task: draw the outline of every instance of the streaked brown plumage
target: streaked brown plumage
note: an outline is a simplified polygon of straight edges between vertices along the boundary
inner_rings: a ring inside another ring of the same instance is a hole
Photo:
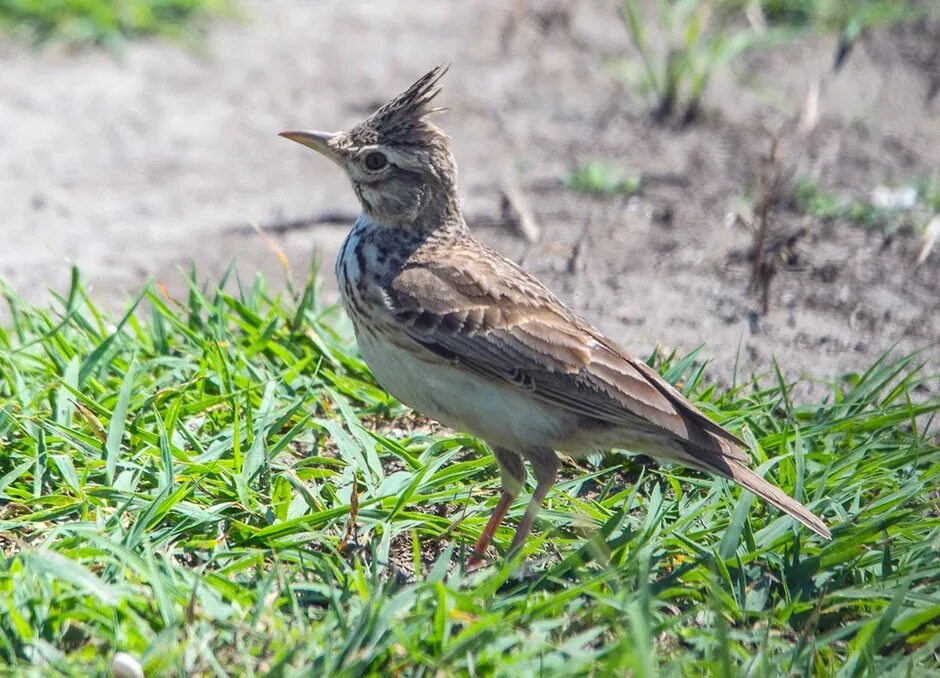
[[[531,463],[538,484],[510,548],[522,544],[560,466],[556,450],[579,456],[599,449],[622,448],[639,451],[730,478],[828,539],[830,531],[816,515],[750,470],[742,441],[712,421],[653,370],[578,317],[524,269],[473,239],[462,217],[457,196],[456,167],[447,136],[427,119],[444,68],[438,67],[353,129],[343,133],[287,132],[282,135],[313,148],[341,166],[347,173],[364,210],[342,247],[335,267],[341,295],[354,325],[361,351],[380,383],[403,402],[455,428],[475,434],[490,444],[501,469],[503,494],[474,551],[482,554],[525,479],[524,459]]]

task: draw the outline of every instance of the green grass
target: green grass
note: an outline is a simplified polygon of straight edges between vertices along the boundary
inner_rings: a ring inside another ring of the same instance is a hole
[[[879,26],[888,26],[907,21],[912,21],[920,17],[929,4],[919,0],[757,0],[754,4],[758,5],[768,24],[794,27],[821,32],[837,32],[853,38],[864,29]],[[719,0],[719,4],[728,9],[736,8],[743,11],[750,0]]]
[[[934,213],[940,214],[940,175],[924,179],[920,181],[917,187],[918,197],[923,206]]]
[[[874,204],[870,200],[849,199],[821,187],[815,179],[807,177],[799,177],[794,183],[792,195],[794,206],[799,212],[810,215],[824,222],[847,222],[866,229],[892,233],[906,225],[922,232],[933,215],[940,213],[940,182],[936,179],[926,179],[911,185],[914,204],[910,207],[884,207]]]
[[[636,52],[636,58],[616,59],[609,64],[611,70],[630,88],[652,96],[652,118],[660,123],[677,122],[684,125],[695,121],[700,114],[702,102],[713,74],[729,66],[746,52],[774,47],[792,38],[794,34],[789,28],[756,29],[744,22],[740,8],[731,7],[731,11],[709,0],[657,0],[651,3],[634,0],[622,0],[621,15],[632,47]]]
[[[97,44],[116,48],[127,38],[154,35],[183,39],[191,39],[198,35],[209,17],[230,11],[232,6],[231,0],[0,0],[0,27],[38,43],[56,40],[74,44]]]
[[[639,193],[642,187],[642,177],[638,175],[628,175],[623,169],[612,163],[601,160],[591,160],[577,167],[562,178],[562,186],[569,190],[585,193],[608,195],[633,195]]]
[[[694,396],[704,409],[751,441],[759,468],[830,521],[835,538],[826,543],[726,484],[683,469],[646,468],[619,452],[581,463],[567,461],[521,560],[466,573],[462,565],[498,496],[498,469],[481,444],[470,437],[422,434],[422,423],[377,387],[348,340],[343,319],[322,304],[316,285],[274,296],[260,279],[227,293],[193,286],[179,302],[149,287],[136,311],[113,320],[94,306],[75,275],[71,289],[48,309],[29,306],[5,289],[10,318],[0,336],[0,660],[13,673],[84,676],[105,673],[116,650],[139,657],[149,675],[294,675],[303,668],[313,675],[789,675],[937,675],[940,646],[940,448],[925,426],[940,409],[935,380],[919,373],[917,356],[881,359],[865,372],[846,376],[819,402],[797,404],[780,372],[725,389],[706,385],[696,356],[658,361],[665,375]],[[509,524],[497,533],[496,545],[505,550],[513,533]],[[522,496],[509,515],[518,521],[527,497]]]
[[[775,48],[814,33],[836,33],[839,39],[833,64],[841,65],[865,30],[914,22],[936,11],[936,2],[921,0],[621,0],[621,15],[635,56],[611,61],[607,66],[631,90],[650,97],[653,119],[659,122],[692,123],[699,117],[711,78],[717,72],[727,69],[749,52]]]

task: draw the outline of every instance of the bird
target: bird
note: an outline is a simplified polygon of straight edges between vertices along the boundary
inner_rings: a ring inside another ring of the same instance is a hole
[[[484,559],[495,533],[527,481],[526,460],[531,466],[536,484],[507,553],[516,553],[524,543],[561,467],[560,452],[574,458],[614,448],[633,451],[730,479],[825,538],[832,538],[828,526],[815,514],[749,468],[751,460],[744,442],[708,417],[657,372],[572,311],[523,267],[475,239],[462,215],[457,184],[457,165],[448,136],[429,118],[445,109],[434,105],[447,65],[438,65],[354,127],[338,133],[310,130],[280,132],[281,136],[315,150],[345,171],[362,209],[340,249],[334,266],[338,288],[362,355],[380,385],[407,406],[457,430],[483,439],[494,455],[500,473],[501,495],[471,554],[471,563]]]

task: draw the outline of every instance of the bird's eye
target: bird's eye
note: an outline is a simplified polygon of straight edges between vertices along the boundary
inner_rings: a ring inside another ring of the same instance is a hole
[[[371,152],[364,158],[364,164],[367,169],[371,171],[378,171],[385,167],[388,163],[386,156],[380,152]]]

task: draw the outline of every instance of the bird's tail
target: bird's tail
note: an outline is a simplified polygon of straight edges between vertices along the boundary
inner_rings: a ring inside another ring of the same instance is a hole
[[[797,520],[817,534],[827,539],[831,539],[831,532],[823,521],[799,502],[784,493],[781,489],[766,481],[745,465],[738,457],[729,454],[723,448],[732,446],[725,441],[718,441],[723,449],[722,454],[715,451],[698,448],[693,450],[686,446],[680,462],[730,479],[759,497]]]
[[[817,534],[827,539],[831,539],[831,532],[823,521],[799,502],[790,497],[777,487],[766,481],[750,469],[737,462],[732,462],[728,465],[731,473],[726,474],[729,478],[774,506],[796,519]]]

